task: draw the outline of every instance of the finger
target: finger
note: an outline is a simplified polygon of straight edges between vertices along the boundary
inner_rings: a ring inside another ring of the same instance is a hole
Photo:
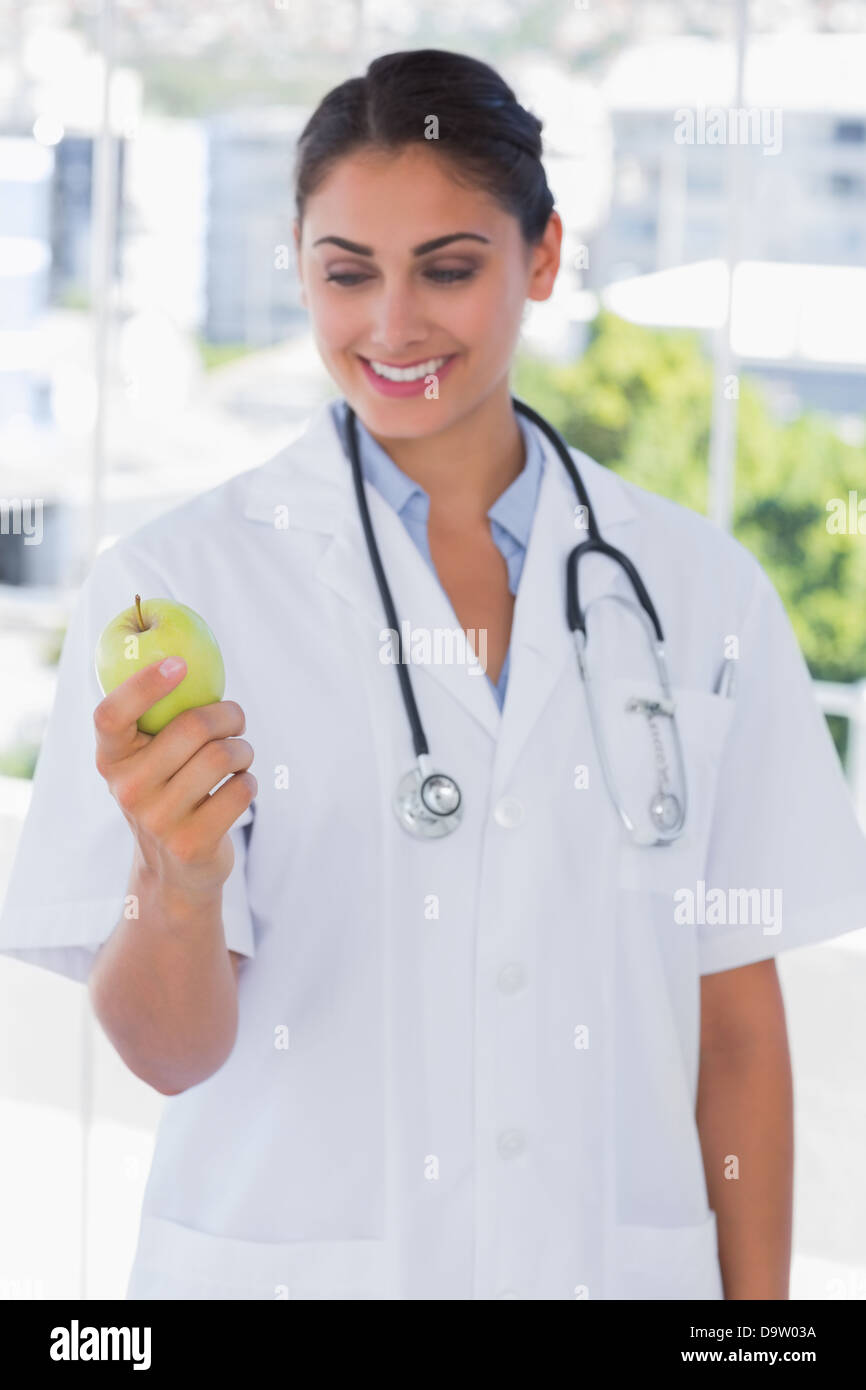
[[[254,751],[250,744],[242,738],[230,738],[206,743],[159,791],[160,815],[172,824],[189,816],[219,783],[230,774],[246,770],[253,761]]]
[[[243,709],[235,701],[221,701],[182,711],[154,736],[146,751],[148,768],[147,777],[154,787],[167,783],[195,754],[211,740],[220,740],[243,733],[246,723]]]
[[[201,806],[192,813],[190,821],[206,848],[215,849],[222,838],[252,801],[258,790],[258,781],[251,771],[241,771],[231,777],[205,799]]]
[[[158,663],[154,663],[135,672],[122,682],[96,706],[93,717],[97,736],[99,766],[120,760],[142,745],[142,738],[154,737],[142,733],[137,727],[137,720],[159,700],[181,683],[187,672],[186,663],[180,658],[168,658]],[[180,666],[173,670],[170,663],[180,661]]]

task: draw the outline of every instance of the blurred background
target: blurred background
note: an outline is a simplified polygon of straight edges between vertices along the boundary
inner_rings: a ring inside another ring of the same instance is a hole
[[[530,307],[513,387],[589,454],[637,482],[711,516],[753,551],[775,582],[798,633],[862,823],[866,829],[866,0],[475,0],[182,0],[5,0],[0,5],[0,903],[25,812],[69,611],[96,553],[130,528],[268,457],[290,439],[333,387],[318,359],[299,299],[292,248],[291,168],[296,137],[320,96],[384,51],[432,46],[468,52],[495,65],[544,124],[545,165],[566,229],[562,271],[552,300]],[[8,958],[0,968],[0,1299],[124,1296],[161,1098],[126,1070],[91,1018],[85,988]],[[795,1073],[797,1144],[793,1298],[866,1298],[866,931],[780,957]]]

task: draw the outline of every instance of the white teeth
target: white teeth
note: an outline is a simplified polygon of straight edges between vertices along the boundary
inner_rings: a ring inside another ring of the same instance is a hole
[[[396,382],[405,382],[417,380],[440,369],[448,359],[447,357],[439,357],[409,368],[398,368],[374,361],[369,364],[377,375]]]

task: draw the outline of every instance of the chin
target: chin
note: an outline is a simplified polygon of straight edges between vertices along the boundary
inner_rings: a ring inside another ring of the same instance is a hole
[[[464,411],[453,401],[440,398],[431,400],[422,397],[415,400],[392,401],[368,398],[350,400],[346,398],[368,428],[384,437],[401,438],[420,438],[440,432],[462,416]]]

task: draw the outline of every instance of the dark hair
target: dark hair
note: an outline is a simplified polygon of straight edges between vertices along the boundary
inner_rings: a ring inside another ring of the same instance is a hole
[[[541,160],[541,121],[517,102],[514,92],[491,66],[465,55],[431,48],[391,53],[372,60],[364,76],[351,78],[325,94],[299,136],[294,172],[296,214],[301,224],[306,202],[341,157],[365,147],[396,151],[412,143],[432,145],[449,160],[456,178],[483,189],[519,220],[525,241],[533,246],[541,239],[554,204]],[[438,120],[438,139],[425,135],[432,116]]]

